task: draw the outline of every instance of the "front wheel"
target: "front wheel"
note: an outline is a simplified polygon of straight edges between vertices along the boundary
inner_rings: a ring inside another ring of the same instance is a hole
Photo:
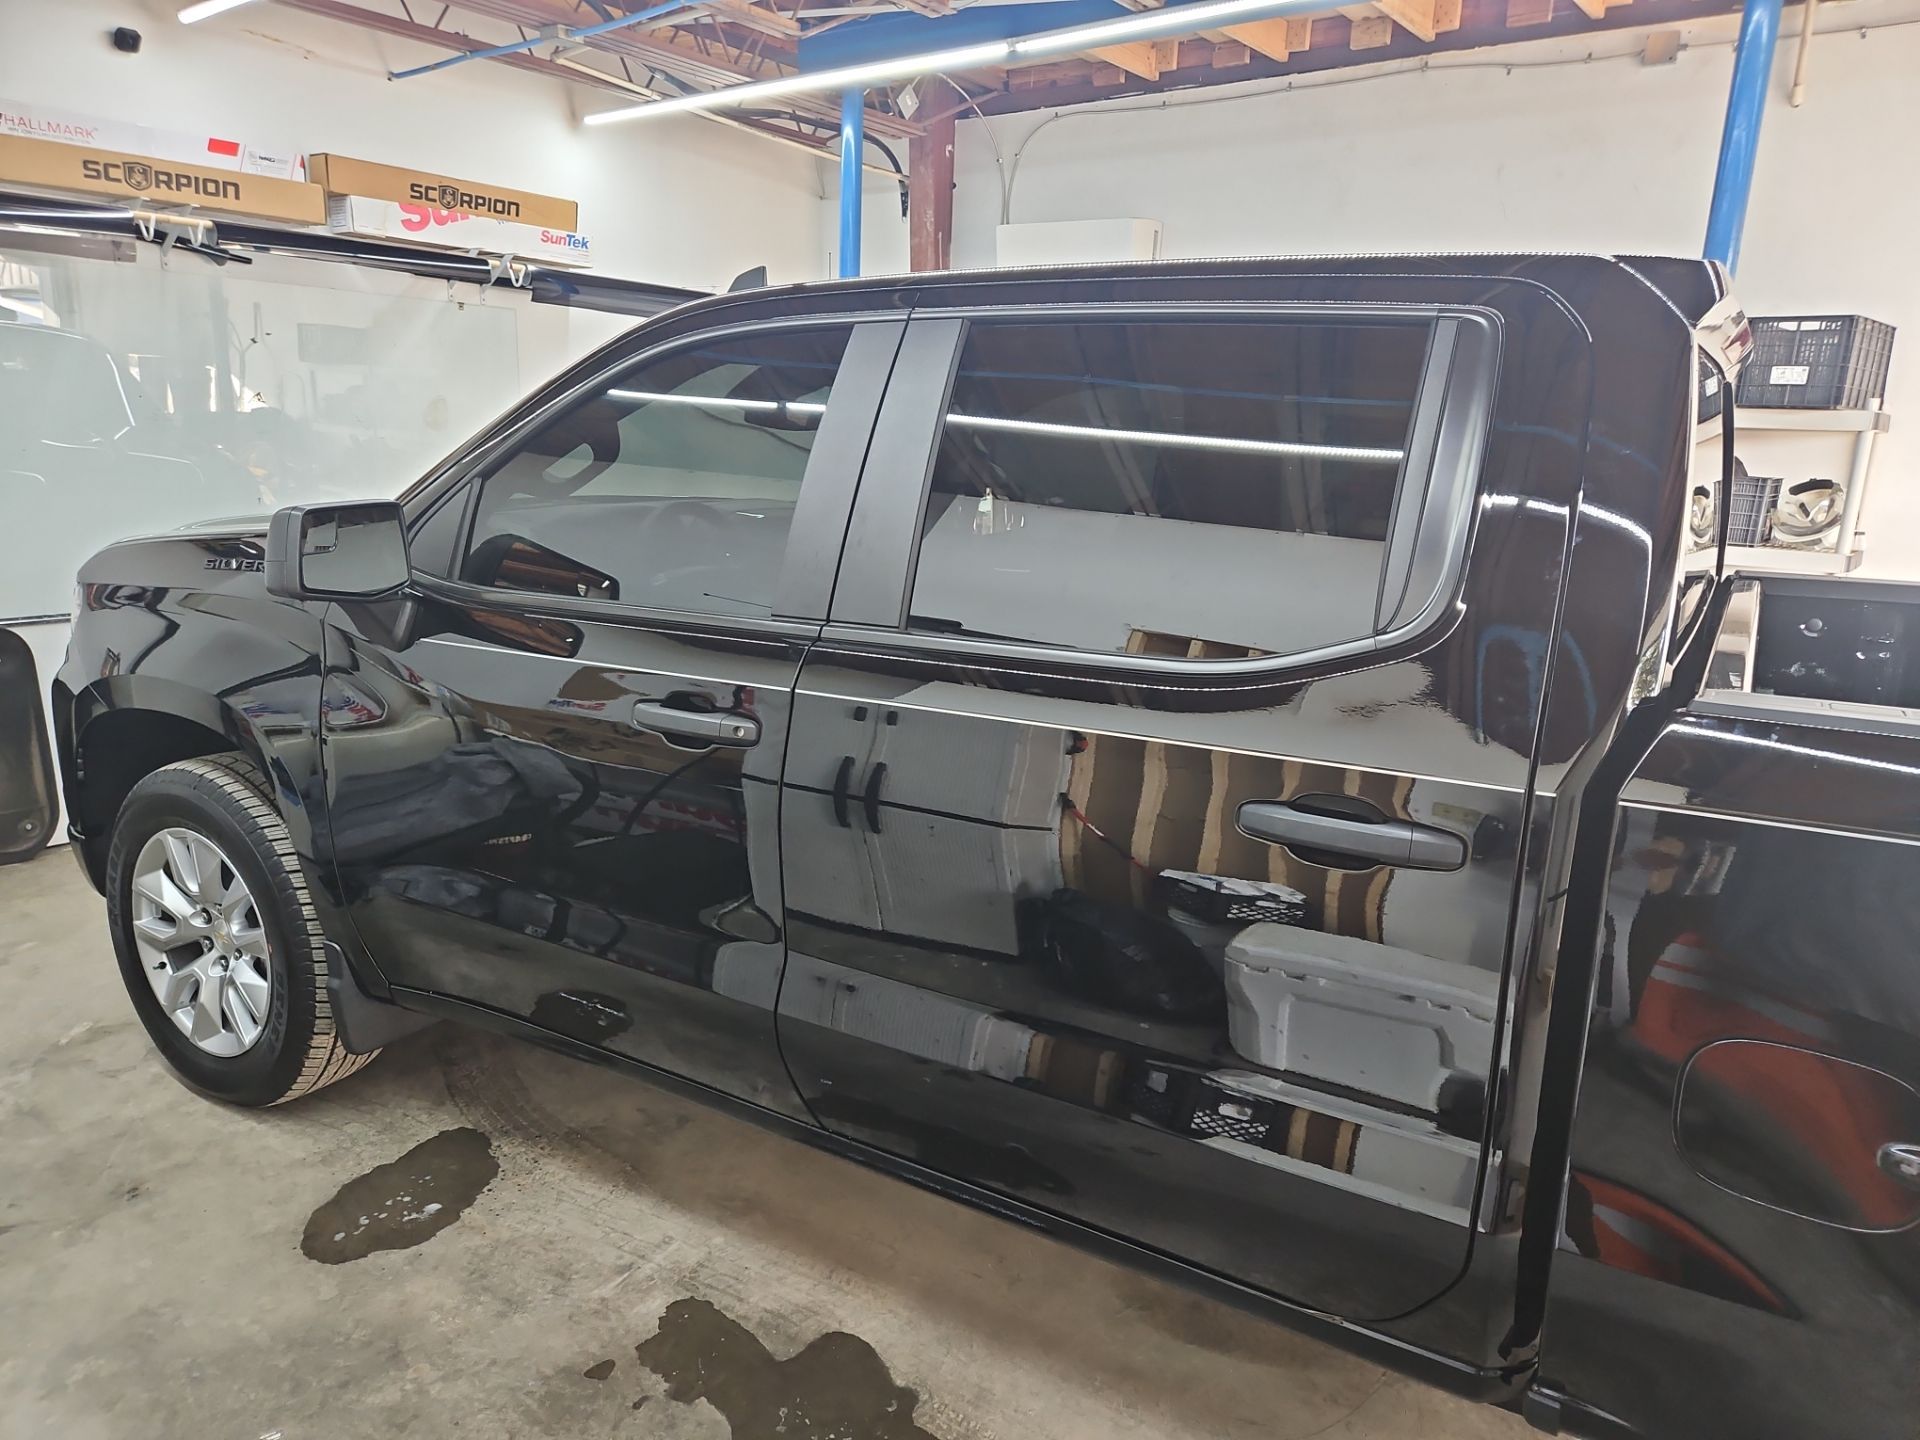
[[[244,755],[228,754],[178,762],[151,773],[133,788],[114,822],[105,881],[111,930],[125,985],[144,1026],[170,1066],[194,1089],[230,1103],[261,1107],[296,1098],[352,1073],[373,1057],[345,1051],[332,1024],[323,936],[291,841],[257,768]]]

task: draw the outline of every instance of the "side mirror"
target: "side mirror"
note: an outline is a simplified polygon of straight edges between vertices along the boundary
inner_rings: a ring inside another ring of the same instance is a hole
[[[273,514],[266,547],[265,584],[270,594],[294,600],[377,600],[397,594],[406,584],[410,574],[403,511],[396,501],[339,503],[287,507]]]

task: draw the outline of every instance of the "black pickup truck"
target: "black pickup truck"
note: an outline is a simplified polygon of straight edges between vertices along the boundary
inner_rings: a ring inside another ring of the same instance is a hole
[[[424,1016],[467,1019],[678,1087],[939,1192],[1220,1295],[1556,1430],[1595,1435],[1914,1438],[1920,1373],[1920,725],[1897,705],[1785,695],[1755,680],[1768,595],[1723,568],[1733,417],[1701,418],[1701,375],[1725,384],[1748,340],[1717,268],[1669,258],[1459,257],[1215,263],[902,277],[713,297],[659,315],[546,386],[395,501],[321,506],[113,546],[88,562],[53,709],[75,854],[104,895],[130,998],[168,1064],[210,1097],[266,1106],[340,1078]]]

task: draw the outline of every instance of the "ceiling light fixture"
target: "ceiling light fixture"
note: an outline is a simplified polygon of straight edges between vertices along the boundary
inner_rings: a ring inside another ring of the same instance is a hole
[[[199,3],[188,5],[179,11],[177,17],[180,23],[192,24],[253,2],[253,0],[199,0]]]
[[[863,89],[876,83],[1045,55],[1067,53],[1153,37],[1211,29],[1228,17],[1237,22],[1324,10],[1327,0],[1192,0],[1186,3],[1123,15],[1110,20],[1028,36],[737,85],[588,115],[583,122],[592,125],[744,105],[782,96]]]
[[[1010,55],[1010,42],[997,41],[926,54],[783,77],[690,94],[616,110],[587,114],[585,124],[594,125],[681,112],[727,108],[798,93],[839,92],[946,68],[961,69],[1005,60]]]

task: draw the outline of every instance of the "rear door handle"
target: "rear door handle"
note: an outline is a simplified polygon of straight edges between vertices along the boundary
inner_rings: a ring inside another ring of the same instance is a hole
[[[851,778],[855,763],[854,756],[848,755],[841,759],[836,773],[831,796],[833,813],[837,824],[843,828],[852,828],[849,816],[849,798]]]
[[[863,808],[869,830],[876,835],[881,832],[880,792],[888,768],[885,762],[876,762],[870,771],[863,795]]]
[[[1881,1170],[1897,1182],[1913,1189],[1920,1189],[1920,1143],[1885,1143],[1877,1151],[1877,1161]]]
[[[640,701],[632,709],[630,722],[635,728],[659,735],[681,748],[703,749],[717,747],[744,748],[758,744],[762,728],[755,717],[731,712],[684,710],[662,702]]]
[[[1255,838],[1294,848],[1332,853],[1389,866],[1435,870],[1454,870],[1464,865],[1467,857],[1467,841],[1449,831],[1398,820],[1369,820],[1305,809],[1289,803],[1256,801],[1242,804],[1236,813],[1240,830]]]

